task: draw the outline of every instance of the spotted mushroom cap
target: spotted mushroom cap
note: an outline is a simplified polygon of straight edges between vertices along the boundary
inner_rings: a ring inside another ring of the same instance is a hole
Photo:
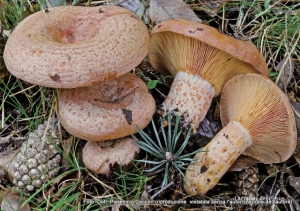
[[[240,123],[249,133],[253,144],[245,150],[243,154],[253,157],[265,163],[278,163],[287,160],[295,150],[297,138],[297,134],[295,120],[292,108],[288,98],[287,97],[278,86],[266,77],[256,74],[247,74],[236,76],[227,82],[223,89],[220,102],[220,112],[222,124],[224,126],[233,121]],[[249,87],[255,87],[255,89],[249,89]]]
[[[165,74],[169,72],[174,76],[180,71],[185,72],[190,75],[196,75],[209,82],[213,87],[215,91],[215,96],[219,95],[224,85],[229,79],[238,74],[247,73],[259,73],[268,76],[268,69],[264,57],[251,42],[239,40],[221,33],[214,28],[204,24],[182,19],[173,19],[161,22],[154,27],[151,32],[151,37],[149,55],[150,62],[155,69]]]
[[[117,78],[94,86],[71,89],[60,89],[58,97],[58,115],[63,126],[70,134],[88,141],[103,141],[105,140],[121,138],[137,132],[136,124],[141,128],[146,127],[151,120],[156,108],[155,102],[146,85],[140,78],[133,74],[129,73]]]
[[[126,9],[115,6],[83,7],[77,6],[62,6],[47,9],[33,14],[22,21],[14,30],[7,41],[4,52],[4,58],[7,69],[15,76],[30,83],[45,86],[57,88],[71,88],[88,86],[120,76],[130,71],[141,62],[148,52],[149,44],[149,34],[147,28],[141,19],[133,13]]]
[[[36,189],[41,187],[46,181],[55,177],[58,173],[60,169],[60,164],[61,156],[57,148],[60,142],[58,136],[57,120],[52,117],[49,121],[45,121],[44,124],[40,124],[37,130],[29,134],[28,140],[22,143],[21,149],[14,160],[13,165],[13,182],[17,188],[21,189],[25,189],[28,191],[33,191]]]
[[[136,141],[132,138],[128,137],[124,137],[116,140],[109,140],[101,142],[90,142],[92,141],[87,142],[83,149],[82,158],[84,163],[86,167],[92,171],[97,174],[108,174],[111,172],[111,168],[114,164],[118,164],[124,167],[130,166],[131,162],[139,152],[140,148],[132,143]]]

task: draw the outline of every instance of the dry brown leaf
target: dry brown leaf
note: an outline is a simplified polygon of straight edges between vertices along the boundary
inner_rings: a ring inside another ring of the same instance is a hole
[[[145,24],[149,24],[150,23],[149,12],[147,7],[145,1],[135,0],[125,0],[127,1],[121,0],[113,0],[106,4],[109,5],[118,5],[127,9],[133,12],[137,15],[143,20]]]
[[[300,194],[300,178],[292,176],[287,177],[289,178],[289,181],[290,185],[294,187],[296,191]]]
[[[260,161],[256,159],[249,156],[244,155],[240,155],[238,158],[233,164],[228,171],[242,171],[242,170],[247,168],[250,167],[250,166],[260,162]]]
[[[202,0],[197,4],[193,4],[191,8],[194,10],[206,12],[205,13],[212,17],[216,16],[218,11],[228,4],[230,2],[227,0],[221,0],[215,1],[217,0]]]
[[[71,136],[70,138],[63,140],[63,144],[64,152],[65,153],[61,160],[61,164],[60,166],[62,167],[61,170],[63,172],[67,171],[69,169],[65,166],[68,166],[69,163],[67,159],[64,157],[71,156],[71,150],[73,143],[74,138]],[[53,182],[53,184],[59,184],[62,180],[63,179],[70,176],[71,174],[71,178],[73,178],[80,179],[82,175],[81,174],[80,172],[73,172],[71,173],[56,177],[56,178]],[[50,189],[50,192],[54,190]]]
[[[265,164],[265,167],[267,171],[269,177],[273,177],[276,176],[276,172],[277,174],[280,170],[277,165],[269,164]]]
[[[15,151],[10,150],[6,150],[6,151],[0,153],[0,168],[2,168],[6,173],[6,175],[10,182],[14,181],[13,180],[13,168],[14,158],[15,160],[17,153],[18,155],[19,150],[13,150]]]
[[[2,35],[1,21],[0,23],[0,79],[3,80],[9,75],[7,70],[6,70],[4,61],[2,56],[3,54],[4,49],[5,41]],[[0,82],[1,84],[1,80]]]
[[[282,70],[283,71],[279,80],[278,85],[279,87],[283,89],[283,87],[288,87],[290,84],[294,76],[294,65],[293,61],[289,60],[287,60],[283,59],[283,60],[279,62],[277,66],[275,68],[279,74]]]
[[[181,0],[150,0],[150,7],[149,12],[152,22],[157,23],[170,19],[184,19],[193,21],[197,22],[201,22],[201,18],[200,20],[195,13],[191,10],[192,9]]]
[[[64,152],[65,156],[62,156],[61,163],[62,169],[63,171],[68,170],[64,167],[67,166],[69,162],[68,161],[65,157],[70,156],[71,154],[71,149],[73,142],[74,139],[72,135],[71,137],[62,141],[63,145]]]
[[[291,101],[292,107],[293,107],[296,125],[297,131],[298,139],[299,141],[300,135],[300,103],[295,101]]]
[[[293,156],[298,164],[299,168],[300,166],[300,142],[298,142],[294,153]]]
[[[22,196],[22,200],[20,200],[20,196],[19,193],[15,192],[10,192],[3,194],[3,196],[1,206],[1,210],[10,211],[16,211],[14,210],[23,211],[29,211],[31,210],[29,204],[27,204],[22,207],[20,207],[21,205],[25,200],[24,196],[23,198]]]

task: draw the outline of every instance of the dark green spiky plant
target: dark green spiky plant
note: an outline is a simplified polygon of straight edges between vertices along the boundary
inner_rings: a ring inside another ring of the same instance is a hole
[[[163,142],[160,137],[152,119],[152,125],[155,135],[156,140],[151,139],[148,135],[137,126],[138,130],[142,140],[139,140],[136,136],[132,135],[132,137],[138,142],[133,144],[135,144],[148,153],[152,155],[158,159],[158,161],[144,160],[137,160],[135,161],[146,163],[155,166],[149,169],[143,171],[146,172],[152,172],[160,169],[164,169],[164,176],[163,181],[161,185],[163,187],[168,184],[168,169],[172,166],[177,170],[182,177],[184,177],[183,171],[187,170],[187,166],[190,162],[195,161],[190,157],[201,151],[201,148],[191,153],[186,154],[182,154],[187,144],[190,137],[191,127],[189,130],[181,146],[176,151],[176,146],[182,131],[178,131],[180,117],[176,116],[175,126],[172,133],[171,119],[171,115],[168,115],[168,121],[167,134],[165,131],[162,118],[160,119],[161,125],[161,129],[163,140]],[[163,147],[162,141],[165,145]]]

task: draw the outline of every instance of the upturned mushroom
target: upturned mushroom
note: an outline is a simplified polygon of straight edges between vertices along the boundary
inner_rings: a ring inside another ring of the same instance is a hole
[[[92,85],[115,78],[128,72],[138,65],[147,54],[148,52],[150,40],[148,29],[140,18],[128,10],[117,6],[82,7],[76,6],[62,6],[47,9],[33,14],[23,20],[14,30],[8,39],[4,52],[4,60],[7,68],[14,76],[30,83],[48,87],[61,88],[69,88],[84,87]]]
[[[149,123],[155,111],[155,101],[142,80],[133,74],[128,73],[117,78],[94,86],[71,89],[60,89],[58,96],[58,115],[63,126],[69,133],[79,138],[89,141],[108,141],[128,136],[137,132],[136,124],[141,128],[145,128]],[[87,143],[83,151],[83,160],[86,166],[97,173],[107,174],[107,167],[102,167],[105,165],[109,166],[107,159],[123,161],[128,158],[132,159],[135,153],[139,149],[132,146],[131,154],[124,153],[124,147],[117,147],[117,144],[105,143],[101,144]],[[111,145],[115,150],[119,149],[120,151],[110,155],[115,158],[103,156],[106,160],[101,163],[96,155],[90,155],[91,147],[100,149],[94,149],[93,152],[107,150]],[[117,142],[122,145],[122,142]]]
[[[183,126],[187,128],[190,124],[195,131],[199,124],[205,116],[213,98],[219,95],[223,86],[229,79],[238,74],[247,73],[260,73],[267,76],[268,72],[266,62],[255,46],[251,42],[239,40],[221,33],[212,27],[199,23],[186,20],[174,19],[162,22],[155,26],[151,33],[149,56],[150,62],[154,68],[164,74],[170,73],[175,77],[168,95],[162,105],[163,116],[173,114],[183,116]]]
[[[203,149],[205,153],[199,153],[194,156],[195,162],[191,163],[186,171],[184,188],[189,195],[204,194],[215,186],[220,179],[234,162],[240,154],[244,154],[255,158],[266,164],[283,162],[291,156],[296,146],[297,134],[294,115],[289,101],[286,95],[279,89],[277,85],[267,78],[261,75],[255,74],[247,74],[234,77],[226,83],[222,91],[220,102],[220,113],[222,124],[224,127]]]

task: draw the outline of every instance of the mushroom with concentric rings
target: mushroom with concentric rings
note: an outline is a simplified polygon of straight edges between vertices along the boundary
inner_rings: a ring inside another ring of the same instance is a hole
[[[14,30],[8,39],[4,52],[4,59],[7,69],[15,76],[27,82],[38,85],[56,88],[71,88],[91,86],[103,81],[113,79],[128,72],[138,65],[147,54],[150,40],[148,29],[140,18],[128,10],[120,7],[114,6],[85,7],[75,6],[62,6],[47,9],[33,14],[24,19]]]

